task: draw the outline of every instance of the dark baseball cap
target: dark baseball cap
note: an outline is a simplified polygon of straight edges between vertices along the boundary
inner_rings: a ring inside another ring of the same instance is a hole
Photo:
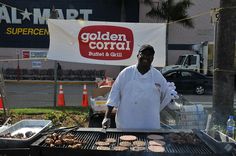
[[[151,45],[147,44],[145,44],[140,47],[142,48],[140,48],[138,53],[141,53],[149,55],[154,55],[155,53],[154,49]]]

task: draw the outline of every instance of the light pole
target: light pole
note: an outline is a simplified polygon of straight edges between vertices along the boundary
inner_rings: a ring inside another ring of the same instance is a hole
[[[218,25],[219,19],[219,8],[215,8],[211,9],[211,22],[214,28],[214,37],[213,41],[214,47],[213,46],[214,50],[214,54],[216,52],[216,48],[217,38]]]
[[[17,51],[17,81],[21,80],[20,79],[20,72],[19,59],[19,51]]]
[[[56,107],[57,99],[57,61],[54,61],[54,105],[52,106]],[[53,7],[50,14],[50,18],[53,19],[57,19],[59,17],[58,12],[55,8],[54,5]]]

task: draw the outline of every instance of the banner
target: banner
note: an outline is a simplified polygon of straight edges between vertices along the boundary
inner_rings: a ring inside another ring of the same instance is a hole
[[[63,20],[49,19],[48,23],[50,38],[50,42],[48,56],[47,54],[48,59],[63,61],[73,62],[94,64],[113,65],[126,66],[138,63],[137,62],[137,57],[138,51],[143,44],[149,44],[153,46],[155,50],[155,55],[153,63],[153,67],[161,67],[165,66],[166,52],[165,54],[166,40],[166,24],[162,23],[132,23],[110,22],[80,21],[82,20]]]

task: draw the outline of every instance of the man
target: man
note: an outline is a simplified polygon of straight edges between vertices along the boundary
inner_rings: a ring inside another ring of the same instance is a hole
[[[62,80],[62,68],[60,64],[61,63],[57,63],[57,72],[58,80]]]
[[[166,80],[158,70],[151,66],[155,53],[154,48],[150,45],[143,45],[140,49],[137,56],[139,62],[135,65],[130,66],[121,71],[113,85],[107,101],[107,105],[108,107],[103,120],[102,125],[104,128],[109,127],[110,121],[110,117],[113,107],[117,107],[116,120],[116,127],[120,129],[160,129],[160,111],[171,102],[171,101],[177,94],[174,90],[174,86],[170,87]]]

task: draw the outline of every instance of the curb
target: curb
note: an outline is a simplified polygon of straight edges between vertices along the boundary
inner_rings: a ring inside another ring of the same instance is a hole
[[[25,84],[55,84],[55,81],[43,80],[18,80],[20,81],[16,80],[4,80],[5,83],[10,83]],[[94,81],[57,81],[57,84],[74,84],[85,85],[83,84],[90,85],[94,85],[97,83]]]

